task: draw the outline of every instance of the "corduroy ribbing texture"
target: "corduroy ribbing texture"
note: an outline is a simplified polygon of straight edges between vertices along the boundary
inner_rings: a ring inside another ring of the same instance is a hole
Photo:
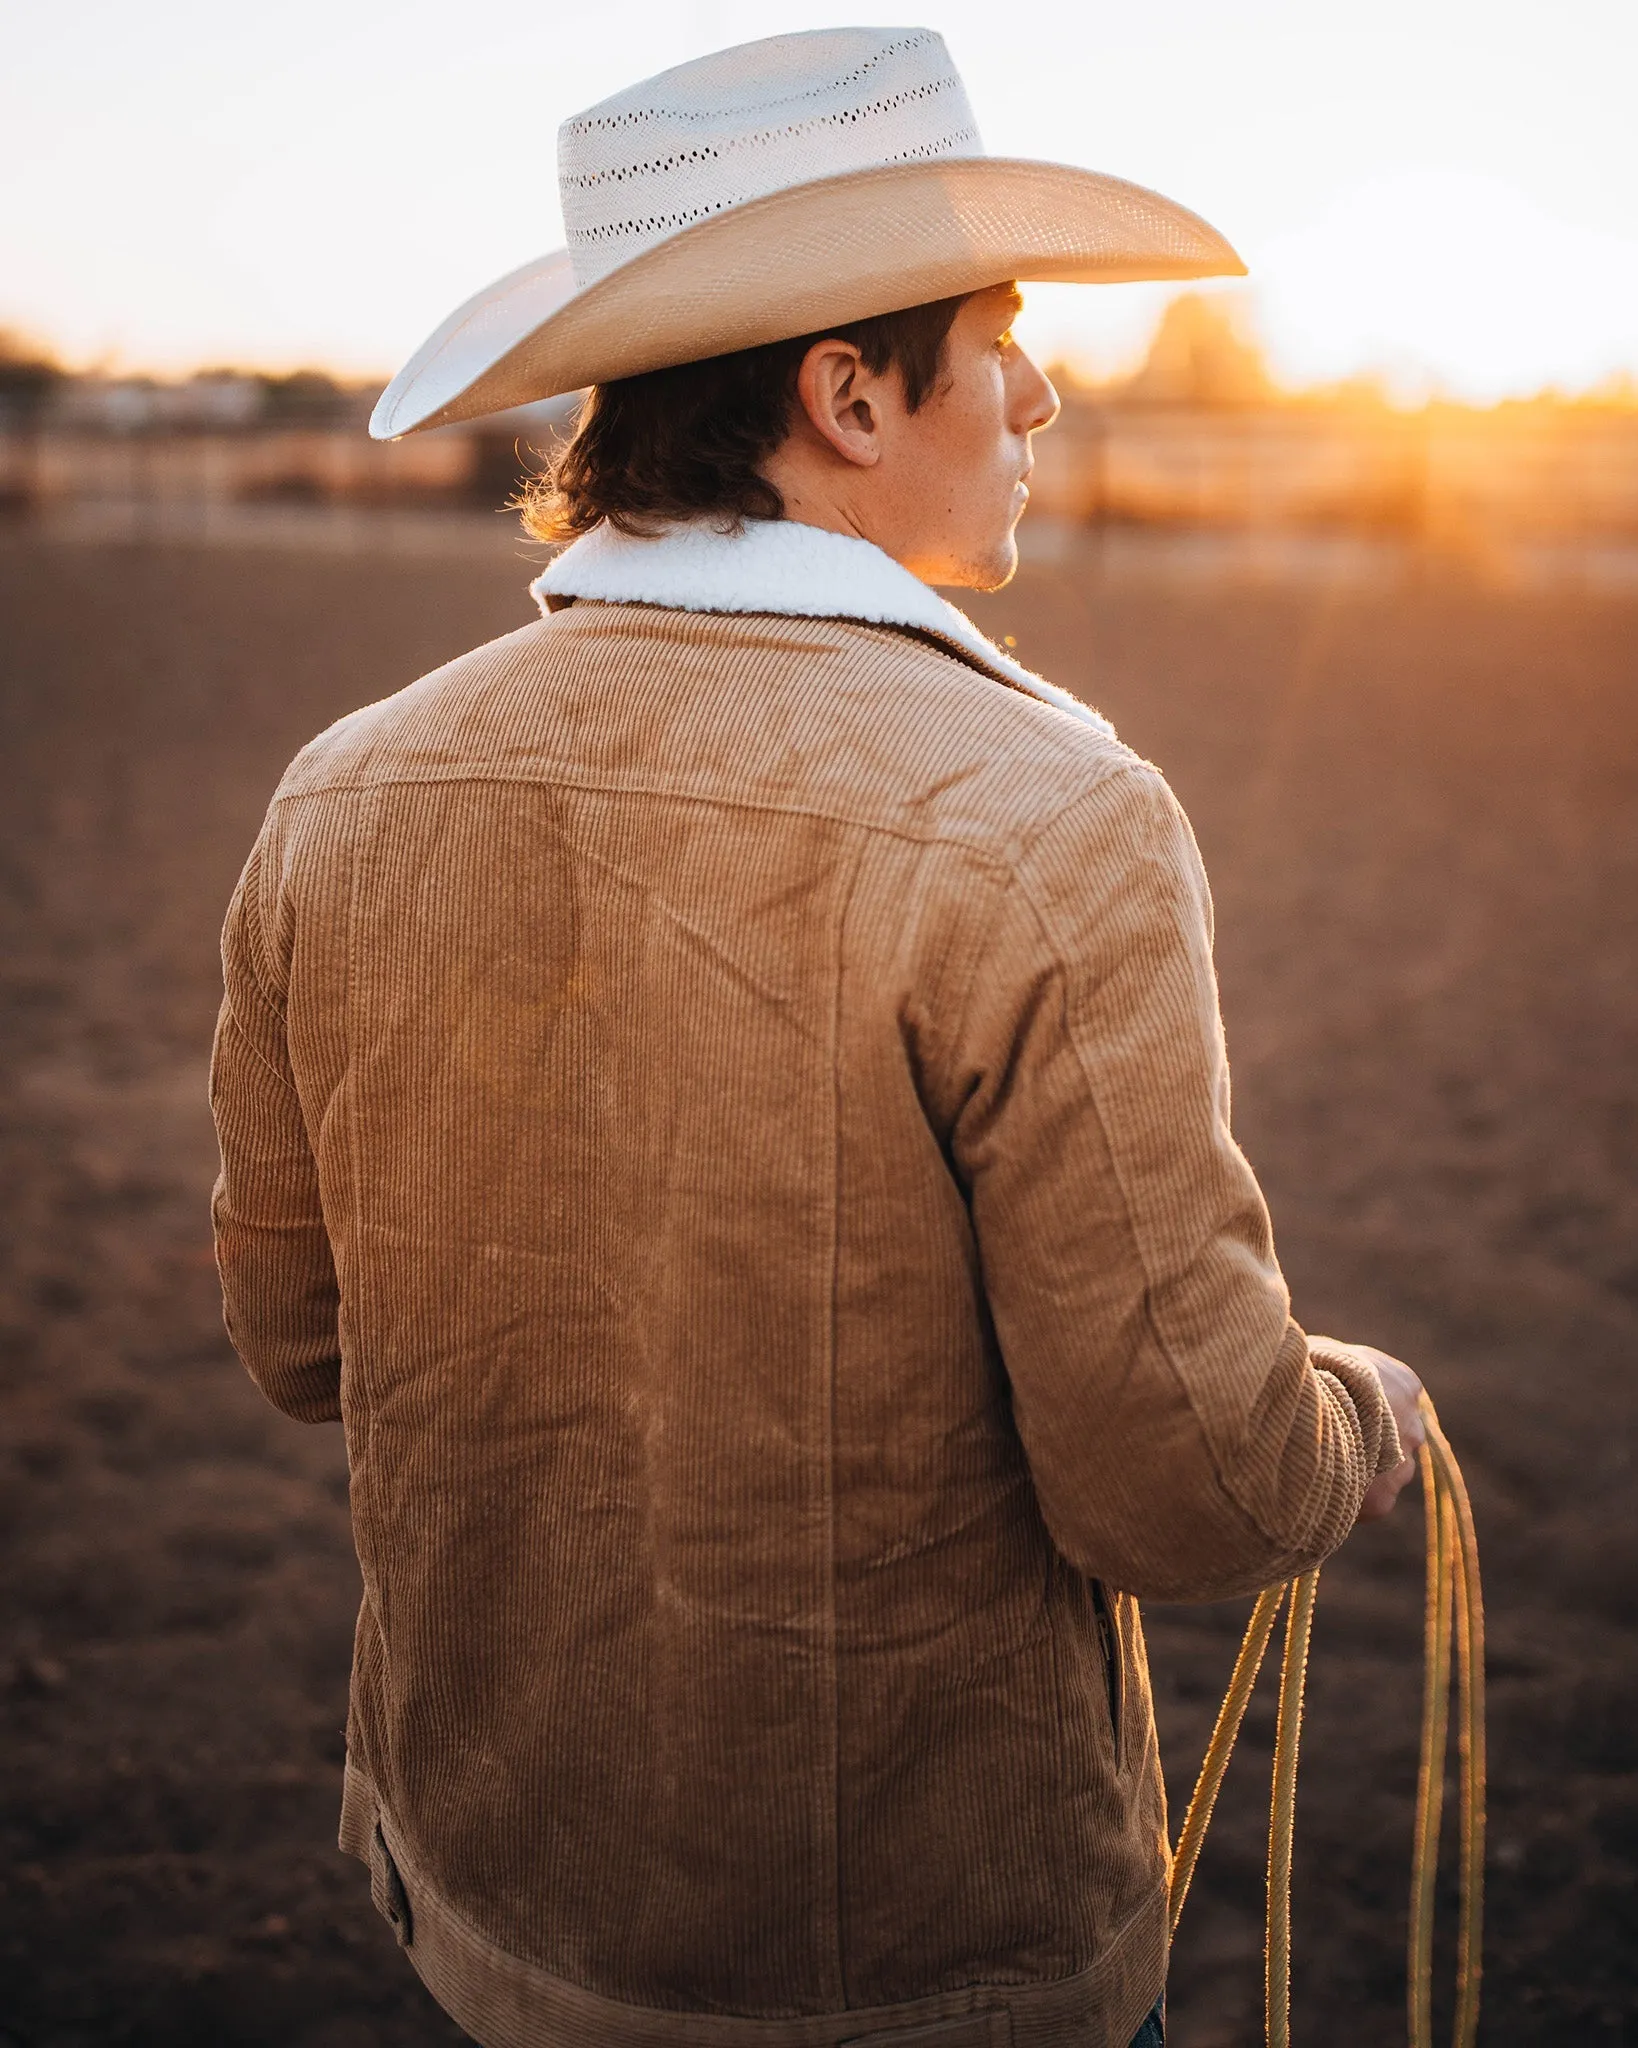
[[[933,2028],[924,2038],[1124,2048],[1161,1986],[1166,1825],[1136,1599],[1226,1596],[1293,1574],[1334,1549],[1397,1443],[1371,1369],[1292,1323],[1261,1194],[1231,1135],[1204,877],[1189,827],[1159,774],[1110,737],[891,627],[577,603],[337,724],[298,756],[276,796],[229,913],[213,1097],[224,1157],[215,1216],[230,1332],[256,1383],[294,1417],[345,1422],[363,1593],[353,1685],[345,1846],[374,1859],[413,1959],[451,2012],[491,2048],[808,2047]]]

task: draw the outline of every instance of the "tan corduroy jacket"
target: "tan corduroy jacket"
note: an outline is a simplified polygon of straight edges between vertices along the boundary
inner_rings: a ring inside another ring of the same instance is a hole
[[[224,1158],[215,1216],[231,1334],[257,1384],[292,1417],[344,1421],[362,1578],[342,1833],[434,1994],[488,2048],[831,2048],[844,2041],[1124,2048],[1164,1978],[1165,1817],[1136,1596],[1203,1599],[1259,1587],[1324,1557],[1398,1447],[1371,1368],[1293,1324],[1257,1183],[1231,1137],[1204,878],[1189,827],[1159,774],[1108,735],[1017,688],[1005,664],[895,625],[578,601],[344,720],[302,752],[279,789],[230,911],[213,1093]]]

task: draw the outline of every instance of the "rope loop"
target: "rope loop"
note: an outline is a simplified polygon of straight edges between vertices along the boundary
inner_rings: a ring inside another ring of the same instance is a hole
[[[1424,1493],[1427,1539],[1424,1683],[1412,1863],[1407,1961],[1407,2017],[1410,2048],[1432,2048],[1432,1969],[1434,1896],[1446,1777],[1453,1647],[1457,1692],[1460,1836],[1454,2048],[1475,2048],[1480,2002],[1486,1787],[1484,1624],[1477,1544],[1469,1495],[1432,1403],[1424,1392],[1419,1403],[1427,1438],[1418,1455]],[[1189,1804],[1173,1857],[1169,1897],[1169,1930],[1175,1934],[1222,1783],[1282,1605],[1289,1596],[1273,1760],[1266,1902],[1265,2035],[1269,2048],[1289,2048],[1290,1966],[1290,1898],[1298,1754],[1312,1619],[1319,1575],[1317,1569],[1261,1592],[1253,1609]]]

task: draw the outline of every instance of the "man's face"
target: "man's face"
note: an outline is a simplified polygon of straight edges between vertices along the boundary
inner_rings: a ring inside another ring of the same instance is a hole
[[[926,583],[989,590],[1007,582],[1017,565],[1014,529],[1027,503],[1032,434],[1057,416],[1058,398],[1050,383],[1012,338],[1011,323],[1021,303],[1016,286],[1006,283],[965,299],[947,336],[942,374],[919,408],[911,412],[897,368],[872,373],[854,343],[830,336],[811,345],[797,375],[798,406],[788,438],[763,465],[791,520],[869,539]]]
[[[1031,434],[1052,422],[1060,406],[1049,381],[1012,338],[1011,323],[1022,302],[1016,286],[1005,285],[975,294],[961,306],[946,342],[944,374],[914,414],[878,385],[882,454],[877,477],[882,492],[880,545],[927,583],[990,590],[1007,583],[1018,563],[1014,529],[1028,501],[1027,477],[1033,465]]]

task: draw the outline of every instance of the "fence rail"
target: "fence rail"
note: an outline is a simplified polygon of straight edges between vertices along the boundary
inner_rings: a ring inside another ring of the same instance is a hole
[[[1240,410],[1110,405],[1072,397],[1056,427],[1037,441],[1033,501],[1038,511],[1073,524],[1374,533],[1439,543],[1474,536],[1638,542],[1638,415],[1540,406],[1486,415],[1439,407],[1404,415],[1285,405]],[[0,507],[20,515],[98,501],[152,509],[267,504],[452,508],[501,505],[536,458],[527,443],[509,434],[453,429],[378,445],[354,428],[112,434],[44,428],[0,433]]]

